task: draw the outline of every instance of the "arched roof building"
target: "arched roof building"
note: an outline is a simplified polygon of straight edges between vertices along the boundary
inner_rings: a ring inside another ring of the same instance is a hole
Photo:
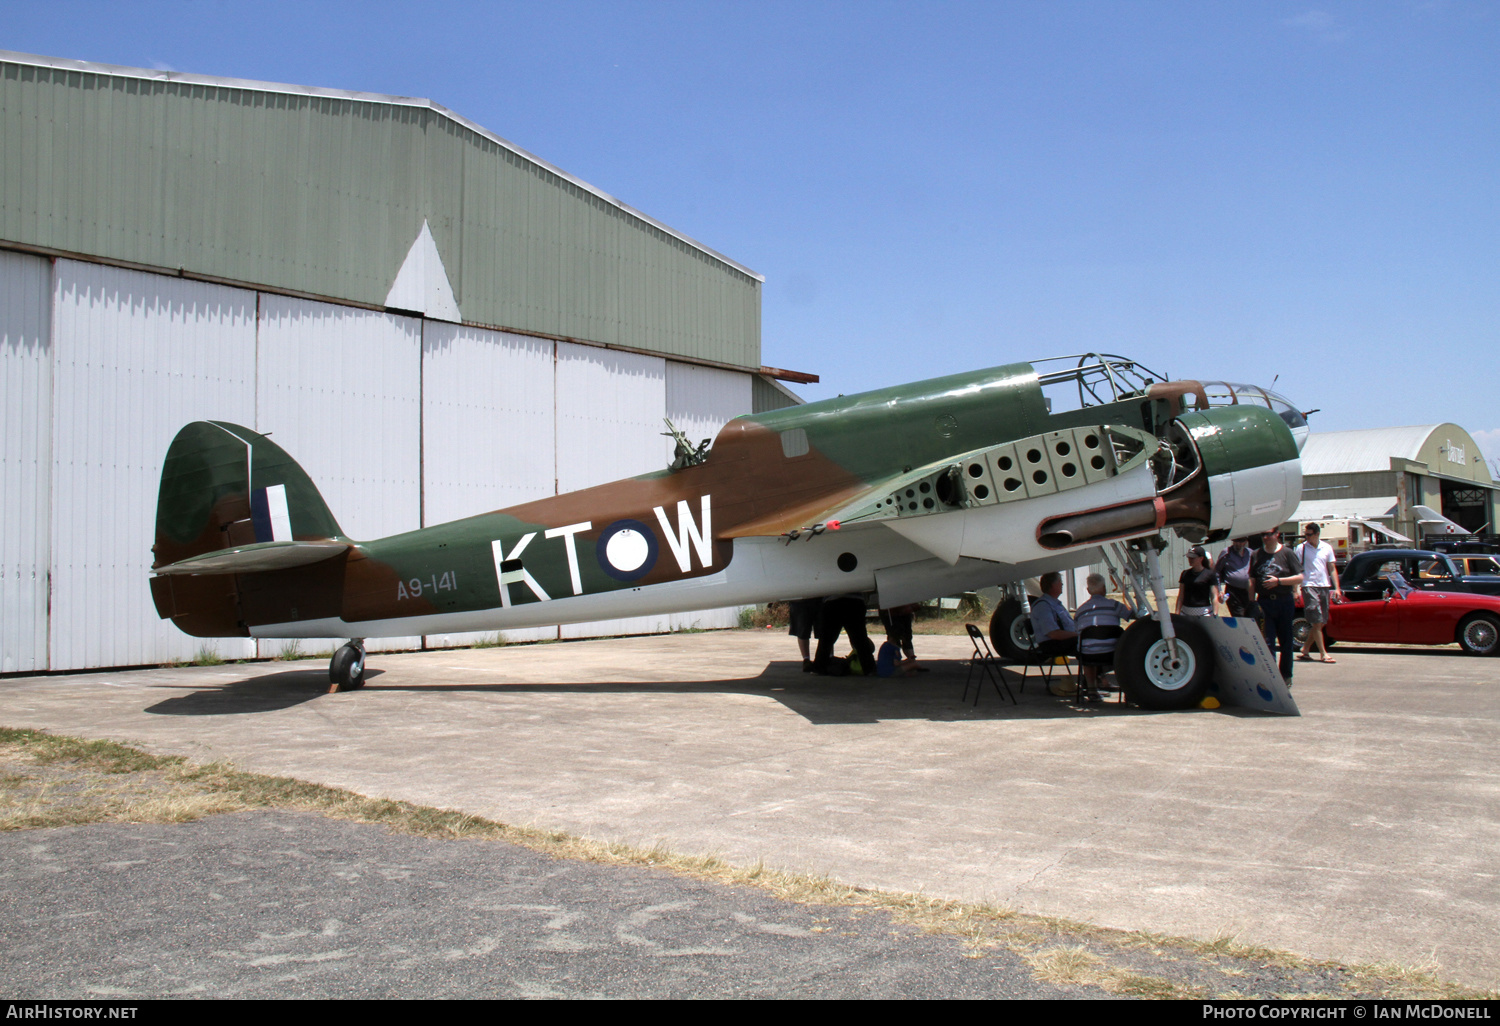
[[[1293,520],[1349,517],[1374,520],[1418,541],[1425,532],[1413,508],[1424,505],[1471,531],[1495,532],[1496,486],[1477,444],[1466,430],[1453,423],[1432,424],[1310,434],[1302,454],[1304,481],[1303,500]]]

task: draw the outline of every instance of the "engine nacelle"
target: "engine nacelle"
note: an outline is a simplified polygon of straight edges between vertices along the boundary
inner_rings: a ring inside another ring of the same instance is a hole
[[[1293,514],[1302,496],[1302,472],[1297,444],[1285,421],[1270,410],[1257,405],[1245,404],[1186,413],[1177,418],[1196,445],[1209,492],[1209,532],[1220,537],[1246,537],[1277,528]]]

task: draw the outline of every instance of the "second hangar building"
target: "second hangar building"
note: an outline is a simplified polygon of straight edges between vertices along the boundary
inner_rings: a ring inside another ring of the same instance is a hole
[[[0,509],[0,673],[137,665],[193,658],[200,643],[157,618],[148,587],[159,465],[176,430],[193,419],[226,420],[269,433],[304,466],[351,537],[375,538],[666,467],[673,452],[661,418],[670,417],[696,444],[735,416],[798,402],[777,379],[816,380],[760,365],[761,276],[428,100],[213,78],[0,52]],[[563,637],[733,624],[733,609],[561,628]],[[277,655],[275,642],[217,641],[222,658]],[[388,639],[371,647],[465,644],[474,637]]]

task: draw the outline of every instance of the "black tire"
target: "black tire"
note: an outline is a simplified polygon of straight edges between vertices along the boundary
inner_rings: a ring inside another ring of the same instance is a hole
[[[346,644],[337,651],[331,659],[329,671],[330,681],[336,685],[339,691],[350,691],[362,687],[365,682],[365,654],[363,650],[351,644]]]
[[[1118,642],[1115,652],[1115,670],[1118,681],[1128,697],[1141,708],[1160,710],[1186,709],[1198,705],[1206,691],[1214,669],[1213,646],[1204,628],[1192,618],[1174,615],[1172,621],[1177,641],[1178,659],[1176,663],[1171,662],[1170,651],[1161,636],[1160,624],[1153,618],[1139,620],[1130,626]]]
[[[1023,611],[1018,599],[1006,599],[996,610],[991,619],[989,628],[990,640],[997,654],[1004,660],[1016,663],[1029,663],[1035,661],[1034,638],[1029,618]]]
[[[1488,656],[1500,651],[1500,620],[1487,613],[1473,613],[1463,619],[1458,626],[1456,634],[1458,643],[1466,654],[1478,656]]]

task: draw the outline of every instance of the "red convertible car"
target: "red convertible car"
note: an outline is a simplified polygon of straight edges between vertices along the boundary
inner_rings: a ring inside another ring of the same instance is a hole
[[[1500,597],[1468,593],[1428,591],[1414,589],[1399,572],[1389,573],[1383,597],[1335,604],[1330,607],[1330,622],[1323,631],[1329,645],[1337,641],[1356,643],[1413,644],[1441,645],[1457,642],[1467,654],[1484,656],[1500,653]],[[1293,636],[1300,647],[1307,635],[1306,620],[1297,619]]]

